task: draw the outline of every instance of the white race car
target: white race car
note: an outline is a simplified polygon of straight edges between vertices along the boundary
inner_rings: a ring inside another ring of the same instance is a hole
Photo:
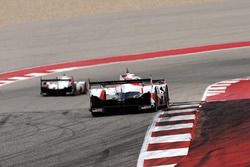
[[[65,75],[64,76],[60,76],[55,78],[56,79],[43,79],[41,78],[40,82],[41,92],[40,94],[44,96],[49,95],[72,95],[83,94],[87,92],[87,83],[84,81],[75,81],[73,77],[69,77]]]
[[[90,98],[90,111],[93,116],[98,116],[102,113],[118,110],[124,109],[135,109],[140,111],[142,110],[157,111],[159,107],[164,106],[168,108],[169,106],[169,96],[167,82],[163,79],[153,80],[149,78],[147,79],[142,79],[134,74],[128,72],[124,75],[120,75],[120,80],[114,81],[89,82],[90,88],[89,92]]]

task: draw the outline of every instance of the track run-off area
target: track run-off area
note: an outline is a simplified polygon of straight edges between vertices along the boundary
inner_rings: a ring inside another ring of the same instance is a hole
[[[237,78],[218,82],[209,86],[204,93],[203,100],[198,110],[199,110],[198,120],[196,123],[195,135],[190,145],[190,151],[187,157],[178,160],[178,166],[249,166],[249,155],[248,151],[250,146],[249,138],[250,120],[249,108],[250,96],[249,92],[250,86],[249,76],[244,78]]]
[[[243,0],[214,0],[210,3],[191,3],[174,6],[166,6],[158,8],[100,14],[89,16],[79,16],[0,27],[0,159],[0,167],[66,167],[70,166],[79,167],[104,167],[159,166],[163,167],[176,166],[230,166],[249,166],[249,88],[250,54],[249,42],[250,30],[250,2]],[[92,81],[115,80],[119,79],[119,75],[124,73],[127,68],[143,78],[165,78],[168,82],[171,106],[169,110],[163,109],[154,113],[133,113],[129,112],[93,118],[89,112],[89,95],[74,96],[40,97],[40,77],[47,78],[53,78],[64,73],[78,80]]]

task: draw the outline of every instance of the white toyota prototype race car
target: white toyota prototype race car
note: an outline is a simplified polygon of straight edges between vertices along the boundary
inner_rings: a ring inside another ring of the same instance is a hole
[[[120,75],[120,80],[114,81],[89,82],[90,88],[89,92],[90,98],[90,111],[94,117],[106,112],[110,111],[114,111],[124,109],[130,110],[135,109],[141,111],[151,111],[153,112],[158,110],[158,107],[163,107],[169,108],[169,98],[168,87],[165,79],[161,79],[153,80],[149,78],[145,79],[142,79],[134,74],[128,72],[124,75]]]
[[[87,83],[84,81],[75,81],[73,77],[69,77],[65,75],[57,77],[54,79],[43,79],[41,78],[40,82],[41,92],[40,94],[44,96],[51,95],[51,96],[56,95],[70,95],[85,94],[87,91]]]

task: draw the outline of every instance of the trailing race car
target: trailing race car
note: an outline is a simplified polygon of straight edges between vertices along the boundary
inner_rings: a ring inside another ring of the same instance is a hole
[[[148,110],[153,112],[158,110],[158,107],[165,106],[167,109],[169,106],[169,100],[168,87],[165,79],[161,79],[157,80],[153,80],[149,78],[145,79],[137,78],[139,79],[125,79],[119,78],[122,80],[113,81],[93,82],[89,82],[90,90],[89,89],[90,101],[90,111],[93,116],[98,116],[102,113],[109,112],[107,111],[112,111],[124,109],[135,109],[141,111]],[[130,75],[132,73],[126,73]]]
[[[40,82],[41,92],[40,94],[44,96],[49,95],[72,95],[83,94],[87,92],[87,83],[84,81],[75,81],[73,77],[69,77],[65,75],[64,76],[60,76],[55,78],[56,79],[43,79],[41,78]]]

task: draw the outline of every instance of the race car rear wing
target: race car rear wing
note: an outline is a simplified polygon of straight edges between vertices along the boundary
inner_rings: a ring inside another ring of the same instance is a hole
[[[126,84],[137,84],[135,83],[150,84],[164,82],[166,81],[163,79],[151,80],[153,79],[147,78],[146,79],[142,79],[130,80],[122,80],[108,81],[92,82],[89,80],[89,85],[91,89],[91,86],[95,85],[99,85],[105,87],[103,86],[111,85]]]
[[[43,84],[46,84],[46,82],[53,82],[66,81],[72,81],[72,78],[66,79],[62,79],[58,78],[54,79],[44,79],[40,78],[40,86],[41,88]]]
[[[40,81],[43,82],[47,82],[60,81],[71,81],[72,79],[71,78],[67,79],[42,79],[41,77]]]

